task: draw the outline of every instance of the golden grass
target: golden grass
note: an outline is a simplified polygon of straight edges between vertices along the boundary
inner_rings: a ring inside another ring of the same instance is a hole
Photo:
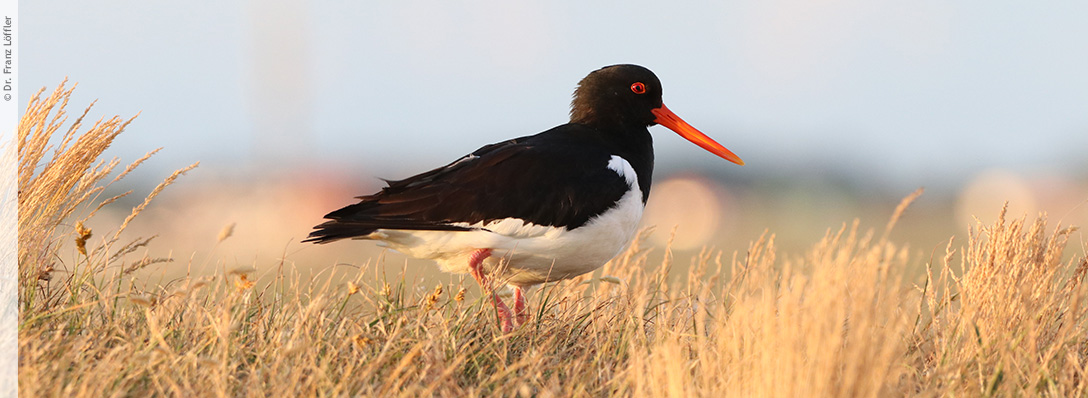
[[[759,237],[739,256],[706,251],[687,262],[666,255],[663,263],[649,263],[642,237],[596,275],[544,287],[531,294],[532,321],[508,335],[499,332],[494,311],[463,279],[450,282],[385,280],[380,263],[361,265],[353,281],[334,280],[331,274],[302,282],[290,269],[266,263],[256,267],[278,270],[259,276],[252,267],[192,277],[140,291],[106,271],[124,258],[98,244],[66,261],[56,243],[57,235],[86,240],[76,226],[64,231],[78,204],[100,208],[93,183],[112,163],[92,168],[102,141],[117,135],[100,133],[97,145],[72,145],[38,174],[42,186],[20,193],[20,208],[32,209],[26,222],[20,217],[20,241],[29,251],[20,253],[21,287],[19,392],[24,396],[667,396],[1084,396],[1088,351],[1084,279],[1088,264],[1081,256],[1062,261],[1072,229],[1049,229],[1045,220],[1005,220],[975,227],[963,249],[949,241],[947,253],[935,259],[919,258],[888,239],[888,232],[915,194],[904,201],[883,233],[860,230],[856,224],[833,229],[803,254],[779,254],[772,233]],[[41,281],[43,267],[84,268],[86,277]],[[44,117],[36,96],[23,123],[57,131]],[[24,148],[33,153],[44,153],[42,135],[28,133]],[[927,267],[921,280],[904,280],[908,268]],[[66,91],[59,91],[40,104],[61,103]],[[125,123],[101,123],[119,132]],[[217,239],[230,239],[228,228]]]
[[[159,150],[154,150],[132,163],[107,182],[108,178],[120,163],[115,157],[107,162],[99,159],[114,140],[135,118],[123,119],[117,116],[107,119],[101,118],[81,133],[84,121],[93,103],[61,133],[68,118],[66,108],[74,87],[66,89],[64,81],[48,97],[42,98],[43,88],[32,97],[19,124],[17,135],[19,162],[18,178],[19,286],[20,311],[39,315],[62,304],[79,305],[84,298],[79,290],[104,288],[106,281],[102,280],[110,267],[120,266],[119,277],[139,268],[166,260],[143,258],[127,263],[124,257],[150,242],[151,238],[126,242],[121,241],[121,235],[131,220],[156,196],[179,176],[197,166],[193,164],[174,173],[155,188],[112,233],[95,243],[91,238],[95,234],[83,224],[102,208],[128,195],[131,191],[104,199],[100,197],[108,186],[120,180]],[[60,263],[61,240],[71,236],[82,258],[66,263]],[[54,281],[54,275],[61,273],[63,281]],[[121,285],[116,283],[109,287],[120,289]]]

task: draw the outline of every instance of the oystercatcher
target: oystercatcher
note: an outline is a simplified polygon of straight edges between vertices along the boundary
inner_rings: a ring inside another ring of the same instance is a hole
[[[617,255],[633,240],[650,190],[654,156],[649,126],[660,124],[722,158],[743,165],[740,158],[678,117],[663,104],[660,80],[648,69],[635,65],[613,65],[592,72],[579,82],[571,103],[570,122],[538,134],[487,145],[447,165],[401,180],[387,180],[387,188],[324,216],[329,220],[317,226],[305,242],[326,243],[347,238],[368,239],[414,257],[435,260],[445,272],[470,273],[486,292],[490,290],[504,333],[528,319],[523,290],[541,283],[571,278],[597,269]],[[515,291],[513,312],[494,291],[492,281],[509,285]]]

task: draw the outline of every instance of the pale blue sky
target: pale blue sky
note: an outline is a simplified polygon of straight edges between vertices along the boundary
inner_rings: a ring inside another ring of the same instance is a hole
[[[39,86],[53,87],[66,76],[80,84],[74,106],[100,99],[95,115],[143,113],[111,152],[129,161],[158,146],[167,148],[150,166],[172,170],[199,159],[206,171],[233,169],[266,160],[287,168],[357,167],[392,179],[449,161],[484,144],[544,130],[566,121],[570,94],[578,80],[594,68],[615,63],[638,63],[655,71],[663,81],[668,107],[745,159],[749,165],[739,169],[704,152],[661,127],[653,128],[661,165],[678,162],[730,173],[782,173],[826,167],[884,179],[894,187],[955,183],[985,169],[1050,170],[1083,176],[1088,159],[1088,1],[912,1],[908,2],[768,0],[681,5],[647,1],[517,3],[493,1],[304,2],[279,0],[239,2],[198,0],[183,3],[64,0],[21,3],[21,103]]]

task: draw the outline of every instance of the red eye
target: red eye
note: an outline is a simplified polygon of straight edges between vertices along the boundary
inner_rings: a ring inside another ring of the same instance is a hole
[[[630,88],[631,88],[632,92],[636,93],[637,94],[644,94],[646,91],[646,85],[640,82],[637,82],[632,84]]]

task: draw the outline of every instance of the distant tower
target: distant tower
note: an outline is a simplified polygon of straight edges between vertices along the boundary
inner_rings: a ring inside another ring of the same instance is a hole
[[[249,28],[249,44],[245,55],[247,104],[252,128],[253,160],[265,168],[297,164],[311,154],[313,146],[313,94],[311,73],[310,24],[306,2],[302,0],[249,0],[246,11]]]

